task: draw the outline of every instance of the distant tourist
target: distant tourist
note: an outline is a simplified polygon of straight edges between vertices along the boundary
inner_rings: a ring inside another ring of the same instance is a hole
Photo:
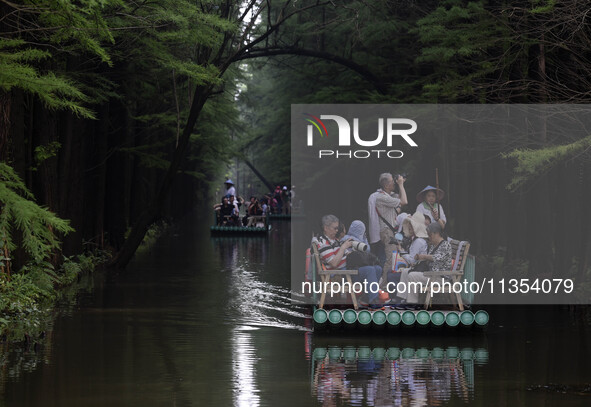
[[[446,222],[446,217],[442,206],[439,202],[444,198],[444,191],[440,189],[431,186],[427,186],[422,191],[417,194],[416,198],[419,203],[417,207],[416,211],[420,212],[429,217],[431,222],[438,222],[442,228],[445,228]]]
[[[287,186],[283,186],[281,193],[281,198],[283,205],[283,214],[289,214],[290,212],[289,194]]]
[[[224,183],[226,190],[225,196],[229,198],[229,197],[233,195],[236,196],[236,192],[233,181],[231,179],[227,179]]]
[[[236,208],[230,201],[227,197],[222,197],[222,203],[214,205],[214,209],[217,213],[217,224],[221,226],[234,226],[238,224],[238,215],[236,211]]]
[[[281,186],[277,185],[274,191],[272,196],[276,205],[277,206],[273,206],[274,210],[274,213],[278,214],[282,213],[283,202],[282,201],[282,193]]]

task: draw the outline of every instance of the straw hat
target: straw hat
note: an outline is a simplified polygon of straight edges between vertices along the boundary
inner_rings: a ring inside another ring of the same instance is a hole
[[[416,237],[424,238],[428,238],[428,234],[427,234],[424,215],[420,212],[416,211],[412,216],[408,216],[404,221],[402,225],[403,231],[405,236],[410,236],[409,224],[412,225],[413,230]]]
[[[396,219],[396,222],[398,225],[402,225],[405,219],[411,215],[403,212],[399,214]]]
[[[438,199],[438,200],[442,200],[445,195],[444,191],[438,188],[429,185],[426,187],[420,192],[416,195],[416,198],[419,203],[423,202],[425,200],[425,196],[428,191],[436,191]]]
[[[234,184],[231,179],[226,180],[224,183],[227,184],[234,185]]]

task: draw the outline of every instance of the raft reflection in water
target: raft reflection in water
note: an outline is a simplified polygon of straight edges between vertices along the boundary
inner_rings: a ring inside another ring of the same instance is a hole
[[[488,351],[483,348],[474,349],[453,347],[427,349],[367,347],[363,346],[358,347],[348,346],[342,347],[315,347],[312,359],[312,392],[319,402],[326,406],[349,404],[361,405],[432,406],[442,405],[454,397],[466,402],[473,398],[475,365],[488,363]]]

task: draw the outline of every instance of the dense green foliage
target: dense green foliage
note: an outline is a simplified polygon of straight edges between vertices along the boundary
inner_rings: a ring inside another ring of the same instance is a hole
[[[35,203],[32,196],[14,170],[4,163],[0,163],[0,202],[1,206],[0,223],[0,338],[5,334],[11,339],[21,339],[26,335],[37,335],[42,331],[50,309],[50,305],[59,298],[58,287],[71,284],[82,271],[91,271],[100,260],[97,256],[80,254],[75,258],[66,258],[57,265],[57,257],[60,247],[60,237],[73,231],[68,221],[61,219],[51,212]]]
[[[70,221],[76,232],[64,237],[64,251],[69,254],[81,252],[83,240],[113,251],[119,267],[128,262],[152,224],[166,218],[177,218],[200,202],[208,201],[225,174],[237,178],[239,192],[260,194],[267,188],[240,161],[248,160],[272,184],[289,185],[290,103],[588,103],[591,72],[591,31],[586,23],[587,5],[579,1],[412,0],[272,1],[263,2],[160,0],[150,2],[26,0],[0,3],[0,99],[0,156],[13,167],[42,205]],[[538,132],[513,138],[485,139],[476,134],[471,143],[448,137],[422,151],[407,167],[413,171],[416,184],[432,182],[433,167],[438,167],[449,194],[451,213],[463,214],[462,222],[451,223],[457,233],[471,235],[490,228],[494,233],[476,238],[474,247],[486,251],[509,246],[508,257],[536,257],[530,268],[571,267],[560,263],[576,261],[581,273],[591,265],[589,227],[576,224],[577,234],[568,237],[568,228],[551,219],[555,250],[539,254],[535,248],[544,246],[544,231],[534,223],[561,201],[554,198],[582,188],[589,166],[588,141]],[[520,195],[542,204],[522,219],[497,215],[524,208]],[[569,178],[549,200],[538,180]],[[520,230],[534,230],[532,241],[506,233],[514,222],[522,222]],[[473,204],[494,215],[483,219],[467,214]],[[582,208],[587,195],[580,191],[575,205]],[[465,191],[476,191],[475,202]]]
[[[249,67],[251,74],[239,99],[249,128],[247,148],[252,156],[261,157],[261,167],[277,179],[286,179],[281,153],[289,146],[290,103],[589,103],[588,76],[591,65],[589,50],[591,31],[585,21],[588,7],[577,1],[554,2],[537,0],[514,2],[451,0],[417,2],[384,0],[369,3],[362,1],[338,2],[319,13],[308,14],[304,20],[287,24],[281,45],[288,48],[309,48],[321,54],[321,58],[278,56],[250,62]],[[407,187],[411,197],[425,185],[434,183],[434,169],[439,167],[440,181],[449,198],[443,205],[450,214],[449,233],[472,240],[474,253],[501,253],[507,264],[518,262],[533,274],[559,272],[586,278],[591,271],[591,228],[578,218],[590,197],[585,181],[591,175],[589,139],[565,133],[558,134],[538,128],[530,133],[489,138],[474,133],[469,139],[446,135],[427,146],[403,169],[413,174]],[[335,61],[334,56],[349,60],[367,69],[367,74]]]

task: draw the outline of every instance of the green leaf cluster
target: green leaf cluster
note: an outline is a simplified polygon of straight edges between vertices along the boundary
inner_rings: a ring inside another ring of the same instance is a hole
[[[59,234],[66,234],[74,230],[69,226],[69,221],[60,218],[53,213],[35,203],[32,195],[27,189],[22,181],[10,166],[2,162],[0,166],[0,204],[2,205],[0,215],[0,246],[11,252],[18,247],[22,249],[26,256],[25,264],[33,264],[38,265],[47,261],[50,257],[60,246]]]
[[[509,153],[503,155],[503,158],[516,160],[517,164],[514,170],[514,175],[507,189],[514,191],[527,182],[547,172],[553,167],[561,162],[582,152],[591,148],[591,136],[588,136],[568,144],[547,147],[535,150],[531,149],[517,149]]]

